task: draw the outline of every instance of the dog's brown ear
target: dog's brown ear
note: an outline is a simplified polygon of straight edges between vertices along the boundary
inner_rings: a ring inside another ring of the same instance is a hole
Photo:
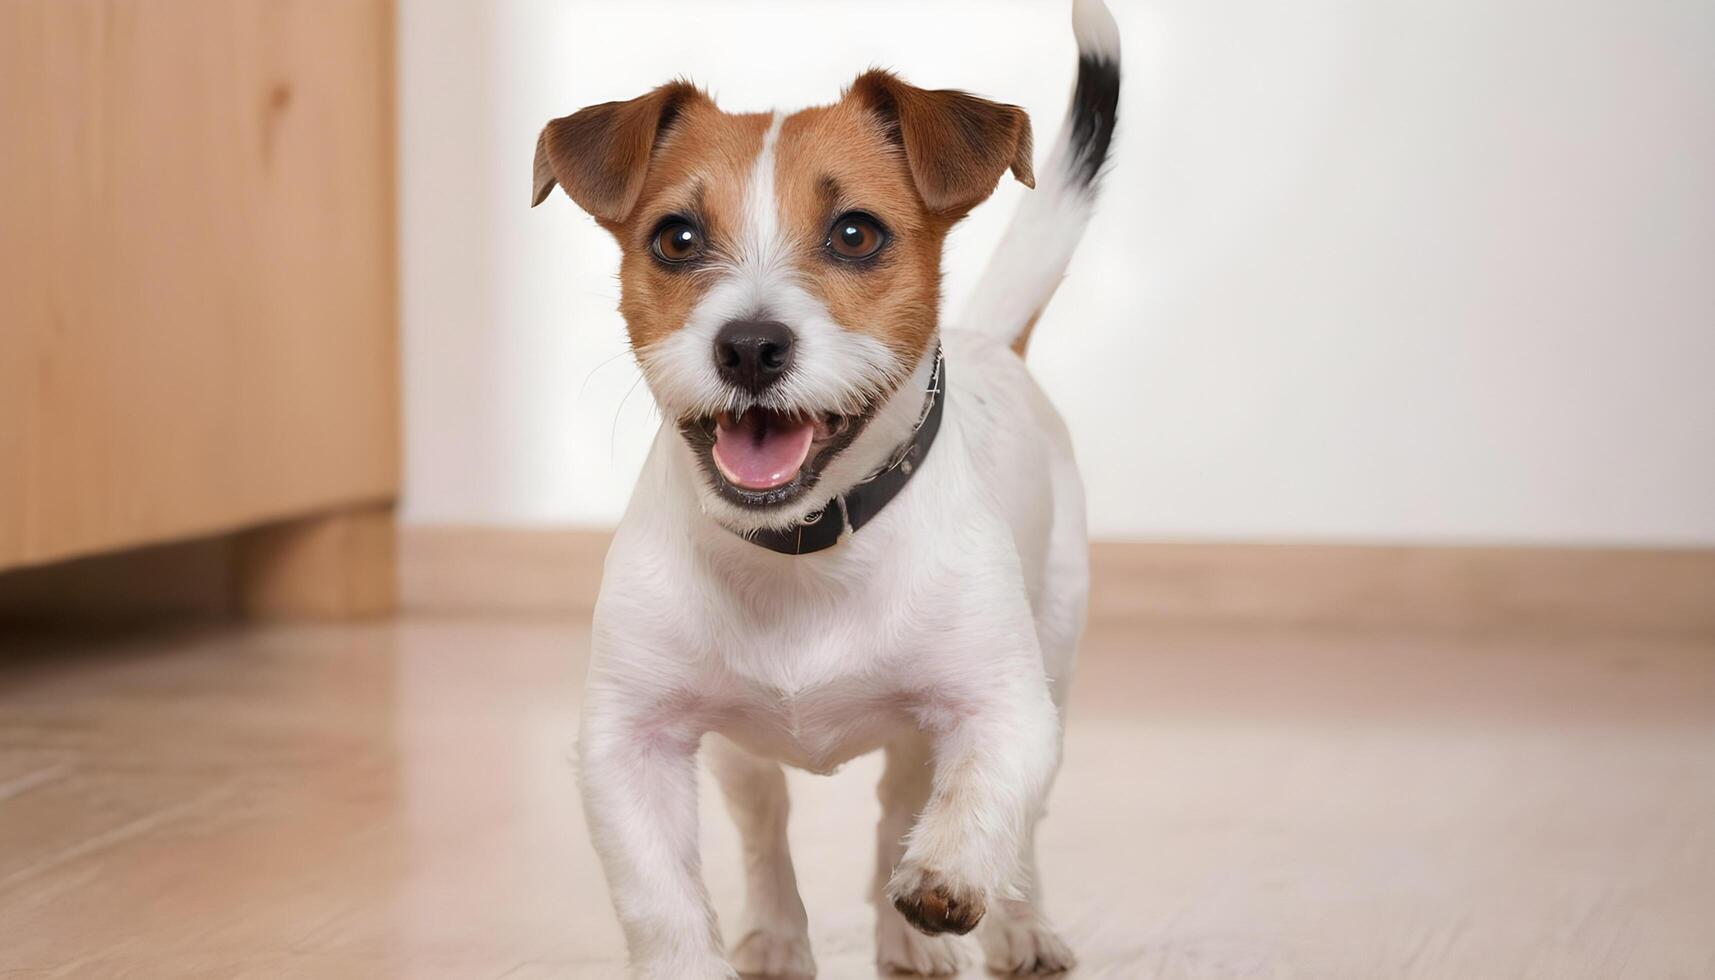
[[[690,102],[708,97],[688,82],[676,81],[629,101],[602,103],[550,121],[539,134],[534,163],[532,207],[544,201],[557,182],[579,206],[603,222],[621,222],[630,214],[642,189],[649,161],[658,139]]]
[[[1008,168],[1026,186],[1035,187],[1032,163],[1032,131],[1027,113],[1017,106],[997,103],[954,90],[926,90],[907,84],[890,73],[876,68],[857,77],[845,97],[858,100],[895,128],[920,195],[932,212],[960,215],[989,197]]]

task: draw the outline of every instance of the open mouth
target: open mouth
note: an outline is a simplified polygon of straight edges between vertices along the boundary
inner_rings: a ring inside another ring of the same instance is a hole
[[[852,441],[868,420],[869,411],[857,416],[814,412],[786,412],[754,406],[739,413],[725,412],[681,423],[681,432],[703,461],[719,492],[733,502],[749,507],[768,507],[789,503],[814,485],[823,467]]]

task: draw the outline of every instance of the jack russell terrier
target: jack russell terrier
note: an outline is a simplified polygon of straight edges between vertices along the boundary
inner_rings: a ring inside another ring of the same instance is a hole
[[[1113,131],[1119,86],[1118,28],[1101,0],[1075,0],[1078,75],[1068,116],[1038,179],[1026,112],[957,91],[924,91],[880,69],[860,74],[835,104],[789,113],[728,114],[683,80],[548,122],[535,150],[533,204],[559,186],[622,247],[620,307],[638,363],[664,419],[604,565],[578,750],[583,801],[637,976],[675,980],[735,975],[813,976],[815,968],[787,841],[786,764],[822,774],[877,748],[885,752],[874,883],[877,960],[882,969],[940,975],[959,968],[957,936],[977,928],[990,967],[1022,974],[1065,970],[1074,957],[1041,912],[1033,836],[1060,759],[1062,718],[1087,602],[1087,542],[1082,487],[1065,426],[1021,360],[1027,336],[1061,278],[1090,215]],[[1008,172],[1035,191],[1025,195],[960,327],[943,331],[938,318],[943,238]],[[701,748],[741,834],[749,895],[736,940],[725,953],[700,870],[696,759]]]

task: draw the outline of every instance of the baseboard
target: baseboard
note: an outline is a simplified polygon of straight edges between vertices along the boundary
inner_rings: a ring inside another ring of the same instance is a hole
[[[1406,628],[1461,631],[1509,631],[1715,637],[1715,549],[1659,549],[1252,544],[1102,543],[1092,547],[1092,617],[1125,621],[1241,623]]]
[[[1227,624],[1402,628],[1467,631],[1523,631],[1574,634],[1608,633],[1715,638],[1715,549],[1622,549],[1210,543],[1099,543],[1092,548],[1092,623]],[[594,603],[609,536],[601,531],[409,526],[400,529],[400,590],[403,609],[418,613],[587,615]]]

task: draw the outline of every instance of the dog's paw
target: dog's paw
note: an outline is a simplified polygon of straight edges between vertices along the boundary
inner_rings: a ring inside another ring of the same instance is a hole
[[[906,921],[928,935],[947,933],[962,935],[971,931],[981,920],[987,906],[982,890],[955,880],[950,876],[931,870],[917,867],[908,861],[897,868],[887,888],[887,896]]]
[[[984,924],[980,936],[988,969],[1004,975],[1023,976],[1054,974],[1071,969],[1076,961],[1069,947],[1050,926],[1032,911],[1027,910],[1017,915],[1008,914],[1008,910],[1003,909],[990,917]]]
[[[962,965],[958,939],[950,935],[928,936],[916,930],[901,917],[885,907],[877,907],[876,962],[881,972],[891,974],[913,974],[927,976],[945,976],[957,973]]]
[[[733,945],[729,955],[730,963],[744,978],[790,978],[794,980],[809,980],[815,976],[816,970],[808,935],[802,931],[777,932],[753,928]]]

